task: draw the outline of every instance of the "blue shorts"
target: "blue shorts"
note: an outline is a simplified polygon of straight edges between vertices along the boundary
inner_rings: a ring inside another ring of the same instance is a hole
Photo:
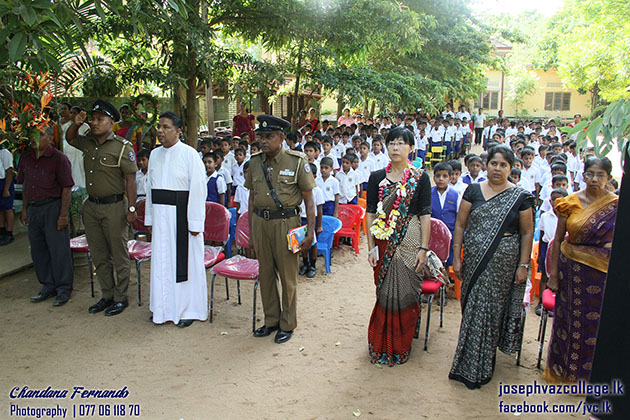
[[[548,274],[546,271],[546,256],[548,249],[548,243],[545,242],[541,239],[539,243],[539,257],[537,262],[538,264],[538,271],[539,273]]]
[[[301,220],[302,226],[305,225],[307,225],[307,223],[308,225],[307,218],[302,217]]]
[[[417,156],[421,158],[423,162],[425,161],[426,151],[427,150],[418,150],[417,152]]]
[[[363,184],[362,182],[362,187],[364,191],[367,191],[368,186],[368,182],[364,182]]]
[[[358,203],[356,195],[352,200],[348,201],[347,205],[348,204],[350,204],[357,205]]]
[[[6,182],[6,178],[0,180],[0,210],[11,210],[13,209],[15,193],[14,188],[14,183],[12,179],[9,189],[9,197],[3,199],[1,191],[4,191],[4,187]]]
[[[328,201],[324,203],[322,207],[323,209],[323,215],[332,216],[333,216],[335,207],[335,202],[333,201]]]

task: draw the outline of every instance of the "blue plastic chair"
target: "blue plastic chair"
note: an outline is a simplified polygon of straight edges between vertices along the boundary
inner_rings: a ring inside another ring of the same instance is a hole
[[[331,273],[330,267],[331,259],[331,252],[333,244],[334,235],[342,228],[342,222],[337,218],[324,215],[322,218],[322,226],[323,232],[317,236],[317,244],[318,254],[324,256],[326,265],[326,272]]]
[[[231,215],[229,232],[229,236],[226,245],[226,252],[227,258],[232,258],[232,243],[235,239],[236,228],[237,220],[237,208],[229,208],[230,215]]]

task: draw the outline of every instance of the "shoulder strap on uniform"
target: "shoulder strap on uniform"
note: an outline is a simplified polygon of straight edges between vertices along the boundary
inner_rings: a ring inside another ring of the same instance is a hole
[[[270,193],[274,201],[279,209],[282,210],[284,208],[271,182],[270,177],[269,171],[262,158],[261,157],[260,161],[264,176],[266,182],[270,191]]]

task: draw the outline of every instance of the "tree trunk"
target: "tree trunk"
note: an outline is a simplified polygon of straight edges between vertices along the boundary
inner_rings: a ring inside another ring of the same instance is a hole
[[[174,86],[173,102],[173,106],[174,112],[180,116],[180,117],[184,118],[185,107],[186,101],[186,91],[184,87],[180,85]]]
[[[599,104],[600,100],[599,99],[599,88],[598,83],[596,83],[593,88],[589,90],[591,94],[591,116]]]
[[[184,134],[186,143],[196,148],[198,141],[198,131],[197,122],[198,104],[196,96],[197,86],[197,74],[189,76],[187,81],[186,96],[185,121],[185,132]],[[191,53],[192,57],[197,54]]]
[[[259,101],[261,108],[262,113],[267,114],[271,114],[269,101],[267,96],[262,93],[258,94]]]
[[[298,120],[299,116],[299,104],[300,80],[302,69],[302,60],[303,44],[301,41],[299,48],[298,53],[295,85],[293,97],[291,121],[293,130],[297,129]]]
[[[214,113],[213,98],[213,94],[212,81],[209,77],[206,83],[206,111],[207,117],[206,117],[209,135],[214,136]]]
[[[343,115],[343,108],[344,104],[343,99],[343,95],[342,90],[339,91],[337,102],[337,116],[336,114],[337,120]]]
[[[373,100],[371,104],[371,106],[369,116],[370,118],[374,118],[376,102],[376,100]]]

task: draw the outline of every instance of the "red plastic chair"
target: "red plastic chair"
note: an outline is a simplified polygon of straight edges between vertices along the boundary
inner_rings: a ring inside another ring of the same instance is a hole
[[[226,278],[226,292],[227,290],[227,279],[233,279],[237,280],[238,296],[238,304],[241,304],[240,285],[240,280],[255,280],[253,291],[253,304],[252,331],[255,331],[256,315],[256,294],[259,282],[258,276],[259,272],[259,265],[258,260],[248,258],[242,255],[237,255],[226,260],[220,262],[212,267],[213,275],[211,281],[209,305],[209,322],[212,323],[213,319],[213,307],[214,287],[215,277],[218,275]],[[236,237],[235,239],[237,246],[244,249],[249,247],[249,231],[248,214],[244,213],[238,220],[236,228]]]
[[[334,235],[334,246],[339,247],[339,240],[343,237],[348,237],[352,239],[352,245],[357,255],[359,253],[361,221],[365,213],[364,209],[357,205],[347,204],[339,205],[338,216],[342,223],[342,228]]]
[[[431,218],[431,231],[428,248],[435,253],[442,262],[448,260],[450,249],[450,245],[452,236],[445,223],[438,219]],[[421,295],[428,295],[428,301],[427,318],[426,327],[424,349],[426,351],[428,347],[429,336],[430,332],[430,318],[433,299],[436,292],[439,292],[440,306],[440,328],[443,328],[443,310],[446,297],[446,287],[438,280],[426,279],[422,281],[422,288]],[[421,315],[422,311],[420,311],[416,327],[414,338],[418,338],[421,320]]]
[[[130,258],[136,265],[138,291],[138,304],[140,307],[142,303],[141,298],[141,264],[151,259],[151,243],[137,240],[128,240],[128,250]],[[137,232],[147,232],[148,230],[144,223],[145,213],[146,201],[143,199],[136,203],[136,210],[137,218],[132,224],[132,228]]]
[[[539,327],[538,337],[539,345],[539,349],[537,361],[537,368],[540,369],[541,362],[544,345],[545,332],[549,314],[554,312],[555,306],[556,294],[549,289],[545,289],[543,292],[541,297],[542,301],[542,312]],[[554,244],[554,240],[551,240],[548,247],[545,263],[547,272],[550,272],[552,248]]]
[[[367,233],[366,212],[365,212],[367,204],[366,199],[362,198],[358,198],[357,201],[358,201],[358,205],[363,209],[364,209],[364,214],[361,220],[361,226],[363,234],[367,235]]]
[[[228,209],[218,203],[210,202],[206,202],[206,211],[204,229],[204,240],[211,242],[227,242],[229,235],[231,214]],[[204,265],[206,270],[217,263],[225,260],[225,254],[222,247],[216,246],[210,246],[206,245],[204,248]],[[227,279],[226,281],[226,290],[227,288]]]
[[[91,296],[94,297],[94,268],[90,251],[86,235],[84,234],[77,237],[70,239],[70,247],[72,254],[86,253],[87,257],[89,273],[91,290]]]

